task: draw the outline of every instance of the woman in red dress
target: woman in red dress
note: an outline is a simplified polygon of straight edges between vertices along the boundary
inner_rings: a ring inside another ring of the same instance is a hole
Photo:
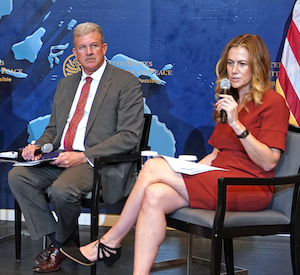
[[[214,114],[216,126],[208,142],[214,147],[213,151],[198,163],[205,164],[227,169],[229,171],[212,171],[190,176],[174,172],[166,161],[162,158],[151,159],[146,162],[116,224],[99,240],[79,248],[63,248],[62,252],[73,260],[85,265],[91,265],[97,260],[104,261],[106,266],[110,266],[120,257],[121,245],[122,240],[136,223],[134,262],[133,274],[149,274],[159,248],[165,237],[166,225],[165,215],[185,206],[207,209],[215,209],[217,200],[217,178],[222,177],[273,177],[275,167],[285,146],[285,140],[288,128],[289,111],[283,98],[271,88],[271,84],[269,79],[271,62],[268,51],[262,39],[256,35],[245,34],[232,39],[225,48],[222,54],[220,62],[216,93],[218,100],[215,105],[215,110]],[[272,187],[258,186],[250,186],[246,187],[232,186],[228,191],[228,210],[252,211],[264,209],[270,203],[273,191]],[[228,78],[231,85],[230,94],[220,94],[220,83],[223,78]],[[227,115],[227,124],[220,123],[220,113],[222,109]]]

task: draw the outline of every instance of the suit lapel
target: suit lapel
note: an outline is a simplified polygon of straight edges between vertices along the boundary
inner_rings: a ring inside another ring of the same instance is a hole
[[[67,97],[66,102],[67,106],[65,112],[67,117],[69,113],[74,100],[75,95],[78,88],[79,83],[81,79],[81,73],[77,75],[76,78],[71,80],[69,86],[69,93],[67,93]]]
[[[108,91],[108,89],[111,84],[112,65],[108,64],[107,65],[104,72],[99,84],[90,113],[89,117],[85,136],[87,136],[87,135],[93,124],[100,109],[100,107]]]
[[[56,122],[55,122],[57,129],[57,135],[54,142],[56,147],[58,148],[59,146],[63,131],[66,124],[70,109],[74,99],[75,94],[77,90],[78,85],[81,78],[81,73],[78,73],[78,74],[70,76],[63,80],[67,82],[63,85],[63,87],[67,86],[67,90],[66,88],[60,88],[59,93],[60,108],[56,112]]]

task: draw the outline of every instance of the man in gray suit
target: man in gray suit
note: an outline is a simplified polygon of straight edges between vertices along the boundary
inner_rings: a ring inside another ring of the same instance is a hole
[[[133,75],[107,63],[105,57],[107,45],[104,41],[102,30],[99,26],[93,23],[84,23],[79,25],[74,29],[73,38],[74,47],[73,52],[82,66],[82,72],[73,75],[60,80],[54,98],[50,121],[41,137],[37,140],[35,145],[27,145],[22,152],[22,157],[26,160],[36,160],[42,156],[34,156],[35,150],[46,143],[52,143],[55,150],[62,150],[57,159],[48,165],[29,167],[14,167],[9,173],[8,179],[10,188],[24,215],[27,226],[33,241],[46,235],[51,239],[52,245],[40,253],[35,259],[36,266],[32,269],[36,272],[49,272],[58,270],[61,263],[66,257],[58,250],[63,246],[73,246],[76,235],[77,220],[81,212],[81,197],[91,191],[93,179],[93,164],[94,158],[114,154],[128,153],[137,150],[141,135],[143,120],[143,104],[141,86],[139,80]],[[113,203],[127,196],[135,181],[132,164],[123,164],[115,168],[109,168],[103,172],[102,190],[104,202]],[[66,152],[66,136],[78,103],[82,88],[87,81],[86,77],[92,77],[90,84],[83,114],[76,129],[74,140],[71,145],[71,150]],[[50,210],[44,194],[46,188],[48,193],[52,206],[58,218],[57,222]],[[114,179],[109,182],[105,181],[108,175]]]

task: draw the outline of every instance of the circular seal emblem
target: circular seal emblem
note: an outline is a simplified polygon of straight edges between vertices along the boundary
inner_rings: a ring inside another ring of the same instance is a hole
[[[154,38],[147,43],[146,48],[147,53],[150,59],[154,61],[163,61],[166,57],[168,49],[167,44],[164,40],[156,38]]]
[[[81,71],[81,65],[77,59],[76,58],[74,54],[70,54],[65,60],[63,64],[63,73],[65,77],[69,76],[78,72]]]
[[[92,7],[98,4],[100,0],[80,0],[81,5],[85,7]]]

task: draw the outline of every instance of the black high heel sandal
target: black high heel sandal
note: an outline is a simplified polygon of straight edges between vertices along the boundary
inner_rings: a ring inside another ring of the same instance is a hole
[[[98,247],[98,261],[103,261],[106,267],[110,267],[120,258],[121,254],[121,246],[117,248],[111,248],[107,246],[100,242],[100,240],[99,239]],[[102,258],[99,257],[100,255],[100,250],[102,254]],[[109,256],[106,256],[105,252],[108,253]]]
[[[100,239],[98,242],[98,251],[97,260],[99,261],[103,261],[106,267],[110,267],[120,258],[121,254],[121,246],[118,248],[111,248],[107,246],[100,242]],[[68,257],[74,261],[78,263],[86,266],[90,266],[94,264],[96,262],[93,262],[87,259],[80,251],[79,247],[65,247],[60,249],[61,252]],[[100,257],[100,252],[101,250],[102,258],[100,258]]]

